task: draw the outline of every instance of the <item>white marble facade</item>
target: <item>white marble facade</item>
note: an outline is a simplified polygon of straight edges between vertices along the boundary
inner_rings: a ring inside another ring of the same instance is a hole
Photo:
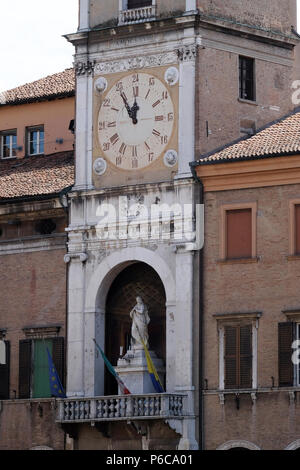
[[[105,204],[120,210],[120,205],[125,204],[127,211],[141,206],[150,212],[155,201],[172,206],[177,203],[192,206],[191,221],[195,215],[194,182],[188,165],[194,158],[195,137],[194,132],[195,110],[195,65],[197,42],[194,28],[188,27],[179,31],[172,29],[161,34],[159,40],[150,32],[143,36],[101,43],[91,42],[89,47],[84,39],[85,32],[88,28],[88,1],[81,0],[80,24],[78,34],[68,37],[76,46],[75,64],[87,64],[77,66],[76,127],[76,181],[73,191],[69,194],[71,206],[70,223],[68,230],[68,253],[65,258],[68,268],[68,356],[67,397],[91,397],[104,395],[104,363],[95,358],[94,337],[100,345],[104,345],[105,331],[105,311],[107,294],[113,281],[119,273],[133,262],[143,262],[152,267],[160,277],[166,292],[166,391],[187,393],[189,397],[189,411],[191,418],[185,424],[192,448],[198,447],[195,441],[194,399],[195,380],[193,374],[193,346],[195,330],[193,293],[194,277],[194,257],[198,247],[193,237],[189,239],[166,232],[164,239],[115,239],[111,234],[104,240],[99,223],[103,215],[101,207]],[[122,67],[128,68],[153,66],[153,57],[158,65],[175,64],[179,66],[179,165],[178,174],[172,182],[152,183],[116,188],[94,189],[92,181],[92,140],[93,76],[111,71],[122,60]],[[187,1],[187,11],[194,10],[194,1]],[[139,226],[147,225],[147,219],[140,215]],[[116,225],[119,230],[122,224],[118,219]],[[114,221],[110,225],[113,234]],[[140,57],[144,59],[132,61]]]

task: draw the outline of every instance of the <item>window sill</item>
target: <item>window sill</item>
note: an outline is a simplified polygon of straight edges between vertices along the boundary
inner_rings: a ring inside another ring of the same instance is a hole
[[[288,261],[295,261],[300,260],[300,254],[298,255],[289,255],[286,257]]]
[[[243,264],[249,264],[258,263],[259,259],[258,257],[255,257],[251,258],[246,258],[228,259],[223,259],[217,260],[217,263],[222,265]]]
[[[238,101],[244,104],[249,104],[255,106],[259,106],[259,105],[256,100],[250,100],[239,98],[238,97]]]

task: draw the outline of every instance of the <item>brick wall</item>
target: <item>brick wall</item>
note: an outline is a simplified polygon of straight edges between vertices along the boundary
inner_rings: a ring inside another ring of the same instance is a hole
[[[287,0],[283,2],[280,0],[253,0],[250,2],[247,0],[229,0],[225,1],[221,0],[197,0],[197,6],[201,12],[226,18],[237,21],[240,23],[250,24],[255,26],[269,28],[276,31],[281,31],[289,34],[291,25],[296,25],[296,0]]]
[[[208,193],[204,196],[206,217],[204,257],[205,268],[204,305],[204,343],[205,354],[204,377],[207,381],[208,390],[217,390],[219,386],[218,366],[219,362],[219,350],[217,322],[213,314],[241,312],[262,312],[258,328],[258,388],[272,388],[272,376],[275,381],[274,386],[278,388],[278,323],[288,321],[282,310],[300,308],[299,280],[300,281],[299,259],[289,260],[289,201],[300,196],[299,185],[283,186]],[[206,395],[205,400],[206,417],[205,422],[206,448],[212,449],[232,439],[246,439],[266,449],[282,449],[299,437],[300,398],[290,405],[288,391],[273,393],[257,393],[257,404],[253,405],[250,396],[241,396],[240,410],[236,410],[236,402],[231,398],[225,399],[225,405],[220,405],[218,394]],[[249,264],[239,263],[219,263],[220,253],[220,208],[222,204],[250,202],[258,203],[257,230],[257,248],[258,262]]]
[[[22,328],[30,326],[62,325],[60,335],[65,336],[66,298],[66,267],[64,260],[65,249],[58,249],[53,251],[42,251],[27,253],[20,253],[13,255],[1,256],[0,261],[0,328],[7,329],[6,340],[10,341],[11,351],[11,369],[10,382],[11,398],[14,398],[13,390],[18,391],[19,340],[26,339]]]

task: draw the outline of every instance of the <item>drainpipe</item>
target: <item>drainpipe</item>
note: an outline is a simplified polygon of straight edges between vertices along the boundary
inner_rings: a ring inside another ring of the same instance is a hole
[[[204,380],[203,376],[204,364],[203,343],[204,307],[203,293],[204,295],[204,245],[199,252],[199,311],[199,450],[204,450],[204,421],[203,398],[203,386]],[[191,171],[193,175],[195,181],[199,186],[199,203],[203,205],[204,203],[204,188],[203,184],[201,180],[198,176],[195,168],[197,163],[195,162],[190,163]]]

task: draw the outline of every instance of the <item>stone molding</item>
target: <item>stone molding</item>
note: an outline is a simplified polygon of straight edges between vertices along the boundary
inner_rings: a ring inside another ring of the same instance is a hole
[[[70,263],[71,260],[77,260],[83,263],[87,261],[88,257],[88,255],[89,254],[81,252],[83,253],[69,253],[64,256],[64,261],[66,264]]]
[[[96,62],[94,59],[93,61],[89,61],[83,62],[79,61],[75,63],[74,68],[75,66],[75,71],[77,76],[86,75],[91,75],[94,71]]]
[[[261,450],[258,446],[248,441],[242,440],[231,440],[233,441],[229,441],[219,446],[216,450],[229,450],[235,448],[244,448],[250,450]]]
[[[107,74],[120,72],[127,71],[135,69],[141,69],[147,67],[154,67],[167,65],[177,63],[178,61],[178,56],[174,50],[169,52],[146,56],[140,56],[112,61],[97,63],[94,68],[95,75],[103,74]]]
[[[189,44],[191,45],[186,45],[177,49],[177,53],[179,62],[186,62],[195,61],[197,54],[197,45],[195,44]]]

